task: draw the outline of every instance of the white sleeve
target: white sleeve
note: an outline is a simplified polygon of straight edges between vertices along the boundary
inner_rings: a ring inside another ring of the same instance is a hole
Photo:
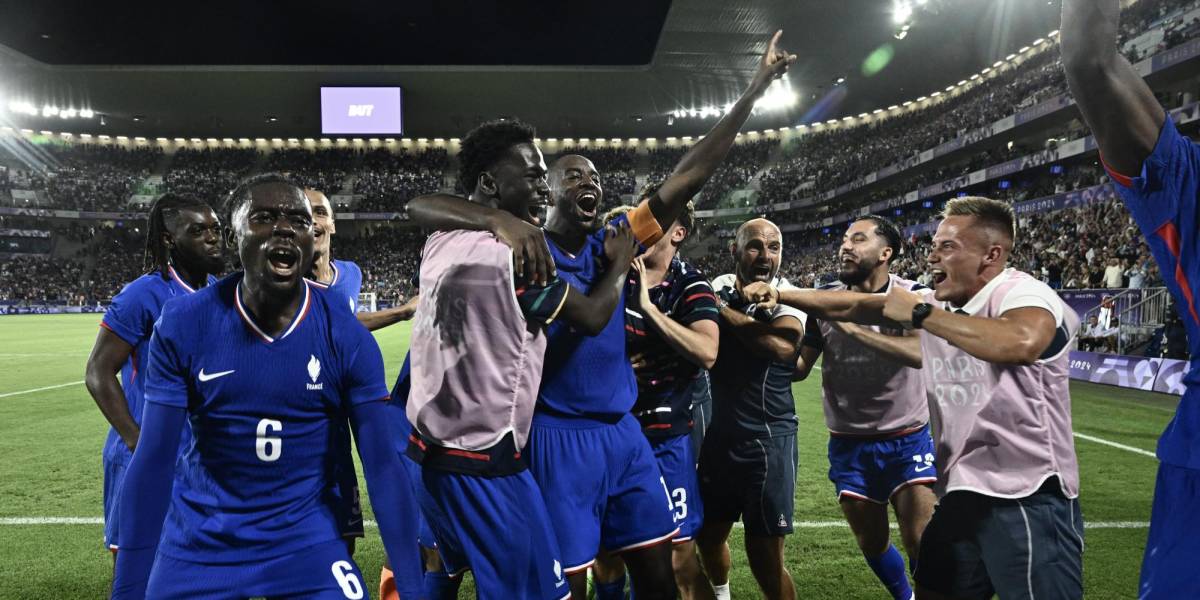
[[[1042,308],[1050,312],[1054,318],[1056,326],[1062,325],[1064,316],[1063,311],[1063,302],[1054,290],[1036,279],[1029,279],[1016,285],[1010,289],[1001,303],[1000,310],[1001,315],[1011,310],[1028,307],[1037,307]]]

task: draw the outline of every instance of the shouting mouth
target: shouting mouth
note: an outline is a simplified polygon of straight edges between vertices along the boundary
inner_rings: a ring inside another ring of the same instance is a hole
[[[577,197],[576,202],[580,212],[583,216],[589,219],[594,219],[597,215],[599,204],[599,196],[594,192],[589,190],[580,193]]]
[[[280,279],[289,279],[297,275],[299,270],[300,252],[295,247],[281,246],[277,246],[267,250],[267,257],[268,267],[273,275]]]
[[[939,285],[947,279],[947,275],[945,271],[940,269],[931,269],[931,274],[933,281],[934,285]]]

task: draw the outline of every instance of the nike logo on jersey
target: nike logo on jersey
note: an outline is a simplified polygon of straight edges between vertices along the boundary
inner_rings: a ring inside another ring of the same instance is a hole
[[[203,367],[198,374],[198,378],[200,382],[207,382],[220,377],[231,374],[235,372],[235,370],[231,370],[208,374],[205,373]]]
[[[915,467],[914,470],[916,472],[922,472],[931,468],[932,468],[932,465],[926,465],[928,466],[920,467]]]

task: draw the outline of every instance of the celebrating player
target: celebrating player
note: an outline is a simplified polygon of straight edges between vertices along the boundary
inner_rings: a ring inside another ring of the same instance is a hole
[[[1079,478],[1072,436],[1069,385],[1069,356],[1078,327],[1078,317],[1047,285],[1027,274],[1005,266],[1015,244],[1015,224],[1011,206],[1001,201],[965,196],[948,202],[928,258],[937,292],[918,294],[893,284],[886,295],[836,291],[779,290],[765,284],[750,285],[744,292],[751,300],[770,305],[777,301],[808,311],[820,318],[925,330],[921,336],[897,338],[891,348],[895,357],[920,366],[929,402],[939,469],[935,490],[940,500],[923,534],[915,575],[919,598],[1030,598],[1075,599],[1082,597],[1083,521],[1078,502]]]
[[[713,405],[713,423],[703,442],[699,463],[700,492],[706,515],[697,540],[704,564],[719,598],[729,598],[730,553],[726,543],[734,523],[740,516],[745,528],[745,545],[749,566],[767,599],[795,598],[794,584],[783,562],[784,537],[792,532],[797,456],[796,435],[797,425],[791,383],[806,315],[786,305],[763,309],[745,301],[739,291],[753,282],[770,283],[787,290],[791,285],[777,275],[782,257],[782,235],[775,224],[765,219],[753,219],[739,227],[732,250],[736,271],[713,280],[720,307],[721,345],[716,362],[710,372]]]
[[[881,345],[885,351],[899,336],[916,335],[898,330],[868,329],[808,317],[795,378],[804,379],[822,354],[823,407],[830,438],[828,448],[830,480],[834,483],[840,506],[870,567],[896,600],[909,600],[913,594],[905,570],[904,560],[891,544],[887,508],[890,502],[896,511],[901,537],[912,565],[917,562],[921,534],[929,520],[936,500],[930,485],[936,481],[933,444],[928,428],[929,414],[924,384],[918,371],[874,348]],[[840,282],[821,288],[885,294],[894,285],[913,291],[925,287],[888,273],[890,264],[902,254],[902,232],[889,219],[869,215],[850,224],[839,250]]]
[[[345,302],[360,323],[372,331],[412,318],[415,311],[415,298],[404,305],[379,311],[361,312],[357,310],[362,281],[362,270],[352,261],[336,260],[332,258],[331,238],[336,232],[333,209],[325,193],[312,189],[304,189],[305,194],[312,206],[313,216],[314,258],[308,277],[315,286],[334,296],[331,303]],[[336,435],[337,455],[337,484],[330,492],[330,502],[350,552],[354,554],[356,538],[364,537],[363,522],[357,476],[351,454],[351,435],[347,422],[339,421]]]
[[[620,290],[635,250],[629,228],[610,229],[603,243],[607,269],[586,296],[562,279],[552,278],[547,285],[516,282],[508,232],[541,223],[535,214],[547,196],[546,167],[531,127],[516,120],[485,122],[462,139],[460,181],[474,182],[471,203],[493,210],[500,234],[468,230],[438,231],[428,238],[422,257],[421,294],[412,336],[411,384],[406,413],[414,428],[407,454],[420,465],[418,496],[447,566],[454,574],[471,568],[481,596],[501,598],[564,598],[570,596],[554,527],[565,525],[552,519],[524,459],[548,338],[545,328],[564,321],[588,335],[601,333],[620,300]],[[419,223],[423,199],[417,198],[412,212]]]
[[[1095,136],[1106,167],[1160,267],[1171,292],[1185,324],[1192,361],[1184,381],[1187,386],[1175,416],[1158,442],[1157,453],[1160,460],[1149,533],[1140,579],[1140,599],[1200,597],[1200,580],[1194,572],[1195,558],[1200,552],[1200,455],[1200,329],[1200,317],[1196,305],[1200,281],[1197,227],[1197,196],[1200,191],[1200,150],[1179,132],[1144,81],[1119,52],[1116,44],[1120,6],[1117,0],[1065,0],[1063,6],[1061,45],[1067,78],[1079,109]]]
[[[551,324],[543,377],[527,453],[531,470],[545,498],[566,563],[573,596],[581,600],[586,596],[586,570],[598,549],[623,555],[638,598],[675,597],[670,545],[676,529],[663,482],[648,443],[630,412],[638,392],[625,347],[623,320],[609,315],[599,336],[581,336],[579,330],[561,322]],[[607,234],[598,212],[603,195],[598,172],[588,159],[570,154],[557,160],[549,175],[553,205],[549,213],[543,241],[526,230],[514,242],[518,273],[528,263],[533,281],[540,281],[552,270],[575,287],[589,292],[601,284]],[[776,32],[748,89],[721,121],[685,155],[657,193],[618,221],[629,224],[641,245],[652,246],[721,163],[756,101],[796,58],[776,48],[781,32]],[[409,202],[409,215],[425,227],[488,230],[499,211],[451,197],[429,197]],[[538,180],[542,173],[532,166],[523,173],[526,180]],[[553,258],[553,268],[542,259],[546,240]],[[623,300],[614,312],[624,315]]]
[[[85,381],[88,390],[111,426],[103,451],[104,486],[105,544],[115,553],[119,546],[119,491],[124,474],[138,441],[145,386],[149,346],[154,324],[168,300],[191,293],[216,281],[213,275],[223,270],[220,223],[211,207],[198,199],[166,193],[154,202],[149,213],[146,243],[147,273],[126,285],[113,301],[101,322],[101,327],[87,364]],[[181,445],[185,445],[188,434],[185,428]],[[115,376],[120,371],[121,381]]]
[[[694,540],[703,518],[692,446],[692,404],[698,388],[708,391],[704,370],[712,366],[717,354],[718,336],[716,298],[704,274],[677,256],[678,250],[694,228],[694,208],[691,202],[658,242],[637,259],[625,288],[626,300],[625,325],[627,345],[638,382],[638,399],[632,410],[650,444],[673,503],[675,522],[681,531],[673,540],[672,562],[681,598],[714,598],[714,592],[700,566]],[[597,600],[622,599],[625,581],[624,564],[614,557],[599,555],[593,568]],[[608,215],[623,214],[633,207],[620,207]]]
[[[155,327],[150,349],[142,434],[123,485],[120,513],[124,549],[118,556],[114,598],[230,596],[361,598],[365,595],[361,575],[340,538],[339,526],[323,497],[331,485],[332,439],[337,420],[349,413],[374,501],[388,510],[377,511],[384,544],[393,563],[402,569],[397,578],[404,597],[418,597],[420,578],[412,495],[389,436],[382,356],[373,338],[340,303],[334,304],[304,279],[313,255],[312,211],[302,189],[277,174],[265,174],[247,180],[230,195],[232,237],[245,270],[202,291],[168,304]],[[173,478],[175,449],[185,420],[191,421],[194,437],[178,476]]]

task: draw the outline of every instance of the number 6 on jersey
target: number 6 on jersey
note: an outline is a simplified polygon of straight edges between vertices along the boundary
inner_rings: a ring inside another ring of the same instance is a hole
[[[273,462],[279,459],[282,451],[281,445],[282,443],[281,438],[270,436],[268,434],[282,431],[282,423],[277,420],[263,418],[257,425],[256,438],[256,452],[257,456],[261,461],[268,462]]]

